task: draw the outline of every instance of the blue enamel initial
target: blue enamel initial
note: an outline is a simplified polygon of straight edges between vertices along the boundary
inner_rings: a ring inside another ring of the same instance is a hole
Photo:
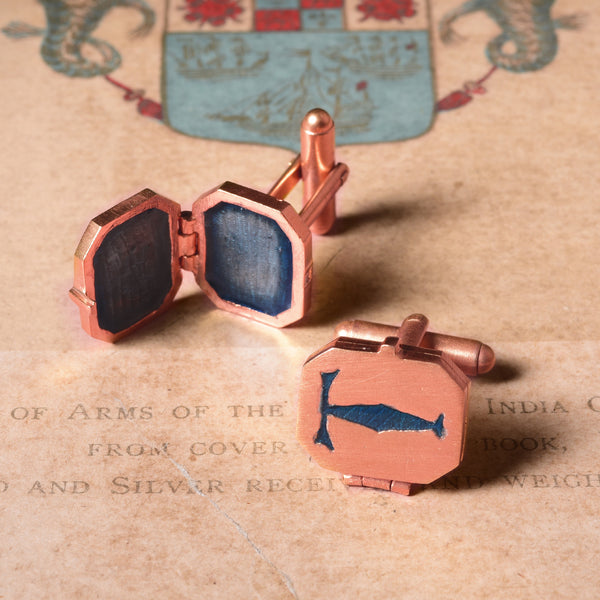
[[[443,426],[444,414],[440,414],[435,421],[430,421],[408,413],[403,412],[384,404],[368,405],[369,404],[341,405],[333,405],[329,403],[329,392],[334,380],[340,372],[339,369],[332,372],[321,372],[322,385],[320,403],[321,420],[319,429],[314,439],[315,444],[321,444],[333,451],[334,447],[327,428],[327,420],[330,415],[371,429],[379,433],[387,431],[424,431],[431,430],[439,439],[445,436],[445,430]]]

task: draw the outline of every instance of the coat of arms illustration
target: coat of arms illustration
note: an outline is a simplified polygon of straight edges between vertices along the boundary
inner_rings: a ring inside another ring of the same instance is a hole
[[[542,69],[553,61],[558,51],[557,29],[578,29],[586,21],[583,14],[553,16],[553,0],[466,0],[443,15],[438,25],[441,39],[446,43],[461,39],[452,24],[465,14],[483,11],[503,30],[486,44],[486,53],[492,67],[482,78],[466,81],[463,88],[435,101],[430,50],[430,23],[427,0],[166,0],[166,20],[163,37],[162,104],[146,97],[144,91],[125,85],[112,76],[121,64],[121,53],[109,41],[94,36],[98,25],[113,8],[123,7],[139,11],[142,19],[134,35],[149,33],[156,21],[156,13],[149,0],[40,0],[46,15],[45,28],[13,20],[1,32],[14,39],[41,36],[41,56],[51,69],[71,78],[102,77],[125,92],[124,99],[136,102],[140,114],[162,120],[178,132],[197,137],[280,146],[295,149],[295,125],[311,107],[323,107],[335,118],[339,144],[369,143],[409,139],[428,131],[435,113],[461,107],[486,90],[483,84],[499,68],[516,74]]]
[[[296,123],[311,107],[320,106],[334,116],[339,144],[367,143],[405,139],[419,135],[429,128],[434,112],[434,99],[430,61],[427,5],[421,0],[249,0],[175,0],[168,3],[164,42],[163,89],[164,119],[175,130],[198,137],[266,144],[294,148]]]

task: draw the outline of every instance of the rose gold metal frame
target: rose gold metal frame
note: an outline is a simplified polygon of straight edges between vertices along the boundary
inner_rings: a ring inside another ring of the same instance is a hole
[[[74,284],[69,293],[71,298],[79,308],[82,327],[91,336],[104,341],[113,342],[136,329],[166,310],[171,303],[180,286],[182,279],[178,258],[178,222],[181,209],[180,205],[155,193],[149,189],[145,189],[94,218],[87,227],[75,252],[74,267]],[[160,307],[127,329],[115,333],[99,328],[95,287],[94,256],[109,232],[126,221],[139,214],[153,208],[157,208],[169,215],[169,223],[171,243],[171,266],[172,286],[168,294]]]
[[[277,327],[284,327],[302,318],[309,306],[312,277],[312,237],[308,227],[291,205],[266,194],[230,182],[226,183],[202,196],[194,203],[192,212],[198,237],[198,252],[193,269],[197,282],[213,303],[219,308]],[[292,244],[293,267],[292,290],[292,300],[290,308],[275,316],[269,315],[222,299],[205,278],[206,241],[204,218],[206,211],[222,202],[244,208],[269,218],[277,223]]]

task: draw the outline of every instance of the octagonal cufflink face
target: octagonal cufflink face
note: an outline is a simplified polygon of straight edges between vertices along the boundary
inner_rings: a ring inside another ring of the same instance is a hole
[[[393,343],[364,342],[340,338],[310,358],[303,367],[299,404],[298,440],[321,466],[345,474],[376,479],[424,484],[431,482],[458,466],[462,458],[467,410],[469,379],[438,352],[409,346],[397,346]]]
[[[89,335],[105,341],[113,341],[158,315],[169,307],[181,283],[181,271],[177,260],[178,250],[178,228],[180,208],[177,204],[147,189],[122,202],[95,218],[88,226],[76,250],[74,285],[69,294],[79,307],[82,326]]]
[[[198,233],[198,263],[194,271],[198,283],[217,307],[275,326],[282,327],[299,320],[308,309],[312,278],[312,236],[309,228],[288,203],[251,189],[227,181],[223,186],[204,195],[195,202],[192,210]]]
[[[299,399],[297,434],[300,443],[321,466],[342,473],[348,485],[379,488],[409,495],[416,485],[430,483],[457,467],[463,457],[468,413],[469,377],[489,371],[494,366],[495,358],[491,347],[476,341],[427,331],[428,320],[422,314],[408,316],[399,327],[361,321],[348,321],[335,328],[339,337],[307,359],[302,371]]]

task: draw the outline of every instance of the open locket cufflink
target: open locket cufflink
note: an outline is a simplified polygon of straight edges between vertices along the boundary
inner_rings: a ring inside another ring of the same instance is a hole
[[[405,319],[400,328],[359,321],[343,323],[336,330],[337,338],[307,359],[303,368],[299,399],[297,435],[300,442],[320,466],[343,473],[346,485],[380,488],[407,495],[415,490],[415,484],[431,483],[457,467],[463,457],[468,410],[469,377],[490,371],[496,361],[490,347],[477,341],[427,332],[428,319],[417,313]]]
[[[155,317],[169,307],[182,281],[181,269],[192,271],[199,285],[217,307],[277,327],[284,327],[301,319],[309,308],[312,282],[312,231],[326,234],[335,222],[335,194],[348,177],[348,166],[334,161],[335,138],[333,120],[324,110],[314,109],[305,116],[300,129],[301,151],[267,194],[228,181],[198,198],[190,211],[181,211],[181,206],[147,188],[96,217],[88,226],[75,253],[75,278],[70,294],[79,307],[82,326],[92,337],[113,342]],[[303,209],[298,213],[284,198],[301,179],[303,183]]]

